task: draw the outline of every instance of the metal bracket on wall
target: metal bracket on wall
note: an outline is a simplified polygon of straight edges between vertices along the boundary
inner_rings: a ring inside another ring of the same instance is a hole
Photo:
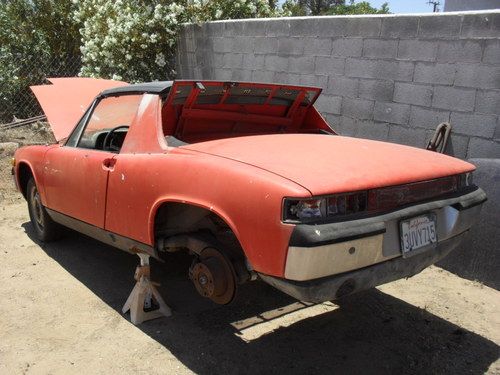
[[[438,125],[433,136],[426,146],[426,150],[435,151],[441,153],[445,152],[449,137],[452,129],[451,124],[447,122],[443,122]]]

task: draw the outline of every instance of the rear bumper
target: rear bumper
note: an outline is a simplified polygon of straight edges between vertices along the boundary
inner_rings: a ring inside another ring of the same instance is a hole
[[[440,242],[433,250],[420,253],[409,258],[404,258],[400,257],[393,259],[361,269],[323,278],[305,281],[298,281],[288,280],[262,274],[259,275],[265,282],[291,296],[301,301],[313,302],[317,303],[332,300],[396,280],[412,276],[420,272],[427,267],[435,263],[444,257],[458,245],[466,234],[466,232],[454,237]]]
[[[479,187],[468,193],[453,197],[429,202],[407,207],[390,213],[362,219],[316,225],[297,224],[290,239],[285,267],[284,278],[296,281],[305,281],[339,274],[359,269],[400,257],[402,256],[401,246],[400,221],[424,215],[432,214],[435,219],[435,223],[438,243],[425,246],[404,255],[408,258],[428,251],[432,251],[442,242],[457,236],[469,230],[477,220],[481,210],[482,204],[486,199],[486,195]]]
[[[374,217],[355,220],[317,225],[297,225],[291,237],[286,261],[284,278],[260,274],[261,278],[267,283],[300,300],[315,302],[326,301],[402,278],[412,276],[438,261],[455,248],[479,217],[482,205],[486,199],[486,194],[479,188],[462,195],[407,207],[403,209]],[[426,214],[432,214],[435,219],[435,228],[438,241],[403,255],[401,250],[400,221]]]

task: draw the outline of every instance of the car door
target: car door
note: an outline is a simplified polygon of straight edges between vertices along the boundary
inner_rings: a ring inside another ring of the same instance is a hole
[[[116,154],[137,111],[141,96],[137,95],[129,95],[99,99],[94,103],[72,133],[65,144],[59,147],[49,150],[45,156],[44,173],[44,182],[47,204],[48,208],[95,226],[104,228],[104,223],[108,174],[113,169]],[[105,139],[109,132],[118,127],[111,135],[104,145]]]

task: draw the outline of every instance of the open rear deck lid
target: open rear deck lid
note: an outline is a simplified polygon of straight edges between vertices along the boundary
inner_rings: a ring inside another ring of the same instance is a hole
[[[165,112],[176,115],[173,121],[171,116],[166,116],[173,122],[167,127],[176,129],[171,133],[182,139],[186,124],[193,120],[206,120],[273,125],[284,129],[295,126],[300,123],[308,108],[313,105],[321,92],[321,88],[267,83],[211,81],[179,80],[174,82],[166,99]]]
[[[300,86],[264,83],[240,82],[212,81],[175,80],[170,91],[167,100],[167,104],[174,105],[182,104],[187,109],[199,104],[219,105],[228,104],[269,105],[276,104],[287,105],[291,107],[294,105],[308,106],[313,104],[321,92],[321,88],[315,87]]]

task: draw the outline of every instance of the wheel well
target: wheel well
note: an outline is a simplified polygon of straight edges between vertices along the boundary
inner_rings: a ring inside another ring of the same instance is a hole
[[[21,163],[18,168],[18,177],[19,187],[24,197],[26,198],[27,194],[27,185],[31,177],[32,178],[33,177],[33,173],[30,167],[25,163]]]
[[[236,255],[244,256],[243,250],[236,236],[224,219],[212,211],[202,207],[185,203],[173,202],[167,202],[160,206],[156,214],[154,225],[155,245],[160,238],[167,238],[183,234],[207,233],[218,243],[224,245],[225,249]]]

